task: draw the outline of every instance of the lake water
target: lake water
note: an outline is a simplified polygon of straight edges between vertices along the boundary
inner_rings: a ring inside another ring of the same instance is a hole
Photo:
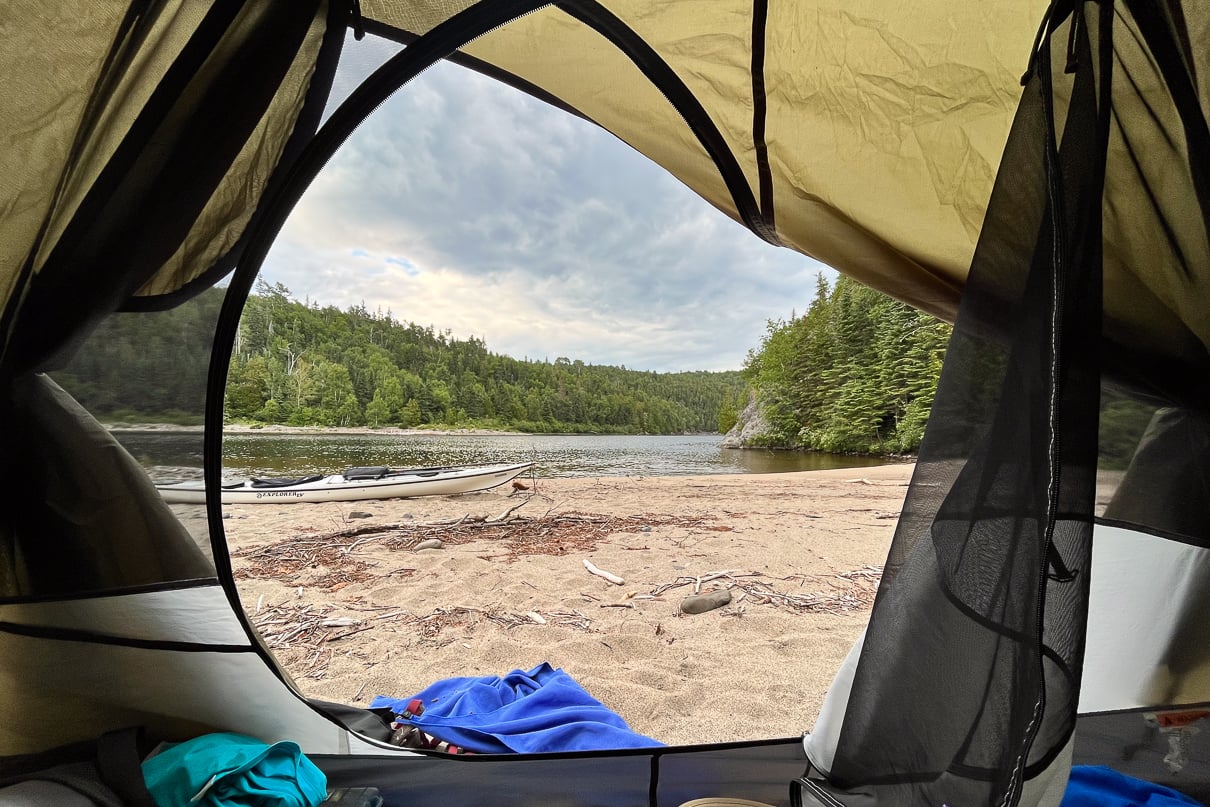
[[[721,448],[721,435],[648,436],[510,435],[291,434],[243,432],[224,437],[224,469],[227,476],[277,475],[284,476],[334,472],[356,465],[386,465],[395,468],[534,461],[538,475],[554,477],[587,476],[648,476],[784,472],[884,465],[886,459],[817,453]],[[113,431],[114,436],[146,467],[202,468],[202,436],[196,432]]]

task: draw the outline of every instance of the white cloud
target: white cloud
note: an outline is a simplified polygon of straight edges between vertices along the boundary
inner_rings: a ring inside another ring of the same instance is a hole
[[[493,352],[538,359],[565,356],[591,363],[660,370],[737,369],[764,331],[765,321],[806,307],[814,293],[814,277],[824,267],[800,255],[769,246],[706,203],[665,172],[600,129],[468,71],[446,65],[432,69],[384,104],[333,158],[299,204],[266,262],[265,276],[323,304],[389,310],[399,319],[482,337]]]

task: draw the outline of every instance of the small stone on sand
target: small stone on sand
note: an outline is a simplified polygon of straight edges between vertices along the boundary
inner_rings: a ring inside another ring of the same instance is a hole
[[[698,614],[719,608],[730,603],[732,599],[730,589],[717,589],[697,595],[692,595],[683,599],[680,605],[681,611],[687,614]]]

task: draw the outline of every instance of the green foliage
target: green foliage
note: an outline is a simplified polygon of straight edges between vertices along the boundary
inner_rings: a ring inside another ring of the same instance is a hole
[[[1103,388],[1099,424],[1099,467],[1120,470],[1127,468],[1155,411],[1155,406],[1139,402],[1111,388]]]
[[[725,435],[735,425],[738,420],[740,395],[726,394],[718,410],[718,432]]]
[[[423,415],[420,409],[418,401],[414,398],[410,398],[407,403],[401,410],[399,420],[399,425],[406,428],[414,427],[420,425],[423,421]]]
[[[126,422],[145,421],[152,412],[160,422],[197,422],[202,412],[210,354],[210,338],[223,300],[223,290],[211,289],[199,295],[187,304],[158,313],[118,314],[103,322],[68,365],[53,374],[56,381],[93,412],[111,415],[120,412]]]
[[[950,328],[945,323],[843,277],[832,287],[820,276],[814,299],[804,316],[770,322],[760,348],[750,352],[743,373],[756,392],[770,428],[761,439],[762,445],[852,453],[887,454],[910,453],[919,447],[937,385]]]
[[[265,423],[279,423],[283,421],[285,414],[281,405],[274,399],[265,400],[264,406],[254,415],[255,419]]]
[[[520,360],[491,353],[480,339],[458,340],[431,327],[400,322],[359,305],[346,311],[294,301],[286,287],[261,282],[245,306],[229,369],[225,403],[228,420],[306,426],[459,426],[559,433],[675,433],[715,431],[725,404],[734,407],[745,386],[740,373],[655,373],[592,365],[560,356],[555,362]],[[160,314],[123,315],[108,320],[68,369],[55,377],[89,409],[102,416],[123,408],[133,420],[156,421],[167,410],[202,412],[210,342],[223,291],[214,288],[176,309]]]
[[[386,404],[381,390],[375,389],[373,397],[368,405],[367,403],[365,414],[366,424],[371,427],[376,428],[387,424],[390,417],[390,409]]]

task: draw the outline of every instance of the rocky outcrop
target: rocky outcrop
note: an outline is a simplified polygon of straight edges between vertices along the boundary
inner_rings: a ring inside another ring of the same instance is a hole
[[[748,403],[738,417],[737,421],[724,437],[721,444],[722,448],[747,448],[759,443],[761,437],[766,435],[770,431],[769,424],[765,419],[757,401],[755,393],[749,395]]]

